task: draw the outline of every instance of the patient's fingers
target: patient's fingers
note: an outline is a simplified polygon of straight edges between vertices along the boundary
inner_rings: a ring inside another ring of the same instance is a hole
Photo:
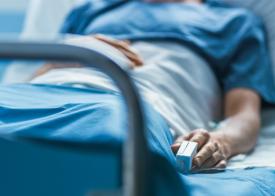
[[[95,38],[112,46],[119,50],[136,66],[139,66],[143,64],[143,61],[139,55],[134,51],[132,49],[130,45],[130,42],[126,40],[127,41],[116,40],[109,37],[107,37],[103,35],[94,35]]]
[[[187,139],[191,136],[187,135],[183,135],[183,136],[178,137],[175,142],[176,143],[182,143],[184,141],[189,140]]]
[[[216,164],[220,162],[220,161],[225,159],[225,157],[221,151],[219,150],[217,150],[213,155],[202,164],[201,169],[210,168],[214,167]]]
[[[133,61],[131,62],[135,64],[133,65],[139,66],[143,64],[143,60],[136,54],[135,54],[128,50],[120,49],[122,48],[116,48],[119,50],[130,60]]]
[[[190,137],[190,133],[189,135],[181,136],[176,139],[174,143],[171,147],[174,154],[176,154],[180,147],[183,141],[189,140],[187,139]]]
[[[198,129],[189,134],[188,135],[177,138],[176,142],[172,145],[172,149],[175,154],[178,150],[181,144],[184,140],[190,141],[199,143],[198,144],[198,152],[196,156],[194,157],[193,162],[193,168],[196,169],[202,169],[211,168],[215,167],[222,168],[226,167],[227,162],[226,160],[227,158],[222,147],[222,145],[219,140],[213,136],[214,135],[203,129]]]
[[[94,37],[99,40],[111,45],[117,48],[119,48],[123,50],[130,52],[128,53],[136,54],[135,52],[130,49],[130,42],[127,40],[123,41],[119,40],[112,39],[114,38],[107,37],[103,35],[95,35]]]
[[[227,161],[226,160],[222,160],[216,164],[215,168],[226,168],[227,164]]]
[[[215,143],[210,142],[208,143],[202,147],[202,148],[197,154],[194,158],[193,161],[193,163],[196,168],[200,168],[204,163],[207,160],[218,150],[218,145]]]
[[[188,140],[194,142],[198,143],[198,150],[200,150],[208,141],[210,137],[209,133],[207,133],[209,132],[203,129],[197,129],[199,130],[195,130],[192,135]]]
[[[178,137],[175,142],[171,147],[173,152],[176,153],[179,149],[183,141],[188,141],[197,142],[198,144],[198,150],[200,150],[204,144],[208,141],[210,137],[208,132],[206,130],[202,129],[199,129],[195,130],[187,135]]]
[[[54,69],[71,68],[76,68],[83,67],[83,65],[76,63],[59,63],[51,62],[53,63],[49,63],[45,64],[36,71],[35,74],[29,79],[33,79],[44,74],[45,74],[50,71]]]
[[[193,131],[187,135],[183,136],[184,138],[184,140],[190,140],[194,135],[195,134],[197,133]]]

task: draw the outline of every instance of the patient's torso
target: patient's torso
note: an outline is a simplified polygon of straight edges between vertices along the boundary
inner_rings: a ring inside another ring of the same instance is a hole
[[[147,100],[153,105],[155,105],[155,109],[161,113],[165,118],[172,129],[178,134],[186,133],[193,129],[200,128],[209,128],[208,125],[209,122],[220,117],[220,104],[221,99],[220,90],[216,78],[205,60],[188,48],[175,42],[156,42],[139,42],[134,44],[134,46],[143,57],[145,59],[145,66],[134,71],[133,76],[138,85],[140,86]]]
[[[128,39],[134,41],[176,41],[177,43],[190,48],[204,59],[212,69],[216,75],[225,93],[235,88],[245,87],[255,90],[259,93],[265,102],[271,103],[275,103],[275,93],[273,93],[275,88],[272,73],[270,57],[268,52],[263,24],[260,19],[251,12],[241,8],[234,8],[221,3],[208,3],[213,0],[208,0],[203,4],[181,3],[147,3],[140,1],[124,1],[117,6],[105,8],[100,11],[94,11],[95,6],[92,2],[88,3],[72,12],[65,24],[63,30],[64,33],[86,34],[103,34],[120,39]]]
[[[210,121],[218,118],[220,114],[220,90],[218,84],[214,75],[205,61],[199,56],[186,47],[174,42],[137,42],[132,45],[143,58],[145,62],[143,66],[132,71],[130,73],[140,90],[144,99],[148,102],[162,115],[169,125],[172,131],[178,134],[184,134],[194,129],[203,127],[207,128]],[[109,79],[104,75],[94,70],[90,70],[83,68],[81,69],[69,69],[55,70],[33,81],[34,83],[69,84],[80,84],[86,86],[90,86],[107,89],[113,91],[117,91],[117,89]],[[95,48],[96,43],[90,45]]]
[[[259,19],[247,10],[239,8],[231,8],[222,4],[213,4],[207,3],[203,4],[189,3],[147,3],[140,1],[130,1],[119,6],[100,12],[102,14],[97,14],[97,11],[93,11],[93,5],[88,4],[81,9],[75,11],[75,17],[69,17],[63,30],[64,33],[81,34],[103,34],[120,39],[126,39],[138,41],[151,40],[175,40],[189,46],[194,50],[199,53],[219,72],[219,67],[233,62],[236,55],[242,42],[249,37],[264,42],[263,37],[259,37],[257,32],[262,30],[262,25]],[[250,40],[246,40],[248,45]]]

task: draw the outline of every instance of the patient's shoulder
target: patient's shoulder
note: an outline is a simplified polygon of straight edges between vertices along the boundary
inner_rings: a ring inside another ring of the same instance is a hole
[[[216,6],[213,6],[213,8],[217,14],[223,15],[226,22],[227,20],[228,24],[230,24],[233,29],[236,28],[236,30],[240,30],[242,28],[246,28],[248,29],[255,28],[259,29],[264,27],[264,23],[262,17],[259,16],[251,10],[243,7],[240,7],[227,4],[223,3],[225,4],[220,4]]]

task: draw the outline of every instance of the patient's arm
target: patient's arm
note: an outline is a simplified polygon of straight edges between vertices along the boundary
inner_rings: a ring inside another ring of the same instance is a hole
[[[193,131],[192,133],[186,136],[179,137],[175,144],[171,147],[175,153],[178,149],[182,140],[186,140],[198,142],[199,146],[199,152],[195,157],[193,163],[195,167],[200,169],[214,167],[225,167],[229,158],[235,155],[248,152],[253,149],[256,143],[260,126],[260,99],[258,94],[251,90],[239,88],[232,90],[225,95],[225,115],[226,119],[221,127],[215,132],[210,133],[202,129]]]
[[[136,68],[141,66],[143,65],[143,61],[140,55],[135,52],[131,46],[131,42],[124,40],[117,40],[110,37],[105,36],[98,34],[96,35],[85,36],[74,38],[69,38],[71,39],[75,39],[75,41],[89,43],[90,39],[94,39],[94,38],[111,46],[117,49],[118,50],[129,60],[130,64],[129,66],[132,68]],[[31,79],[33,79],[46,73],[50,71],[51,70],[55,69],[70,68],[83,67],[82,65],[74,63],[56,63],[52,62],[44,65],[39,69],[37,71],[32,77]]]
[[[231,91],[226,95],[225,100],[225,115],[228,119],[224,127],[220,127],[220,132],[224,134],[228,139],[231,146],[231,155],[235,155],[241,153],[246,153],[253,149],[256,143],[260,127],[260,115],[261,103],[259,95],[253,91],[245,89],[236,89]]]
[[[143,61],[141,57],[135,51],[134,52],[132,47],[131,49],[131,44],[129,41],[125,40],[117,40],[110,37],[109,37],[99,34],[95,35],[93,35],[93,37],[112,46],[117,49],[129,59],[132,64],[132,68],[138,67],[143,65]]]

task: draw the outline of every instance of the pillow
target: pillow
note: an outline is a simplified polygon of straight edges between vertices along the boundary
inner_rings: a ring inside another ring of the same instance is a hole
[[[37,38],[35,37],[42,38],[50,38],[55,37],[58,33],[61,25],[67,14],[75,4],[76,4],[81,0],[61,0],[53,1],[35,0],[31,0],[29,4],[27,15],[23,32],[22,37],[25,38]]]
[[[270,51],[272,62],[273,70],[273,74],[275,77],[275,25],[274,21],[275,15],[275,1],[273,0],[221,0],[229,4],[236,5],[243,7],[245,7],[251,9],[255,13],[262,18],[266,26],[267,31],[268,35],[268,43]]]

